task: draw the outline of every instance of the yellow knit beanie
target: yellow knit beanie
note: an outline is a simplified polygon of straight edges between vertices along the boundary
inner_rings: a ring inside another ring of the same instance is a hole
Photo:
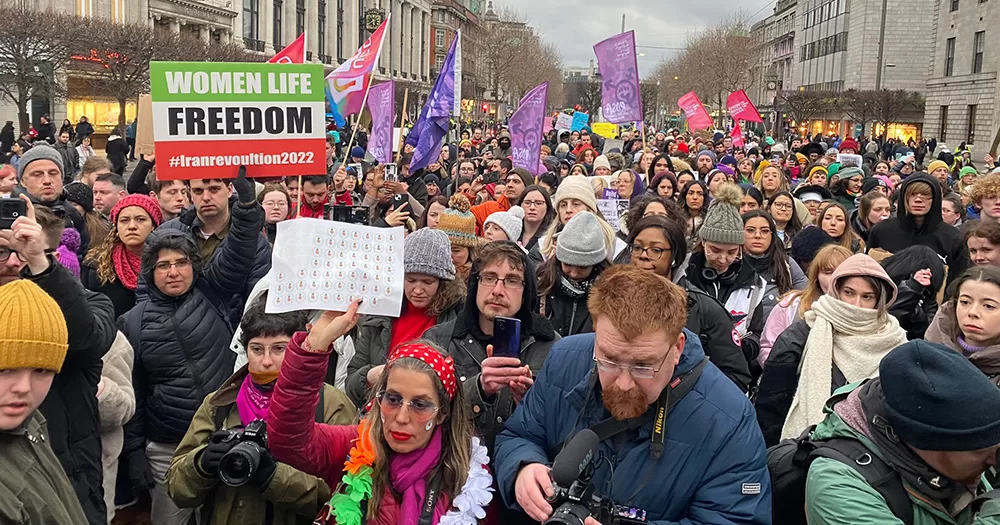
[[[62,311],[54,299],[33,282],[26,280],[18,280],[0,287],[0,370],[10,370],[24,368],[52,370],[56,372],[60,371],[68,349],[68,332]]]

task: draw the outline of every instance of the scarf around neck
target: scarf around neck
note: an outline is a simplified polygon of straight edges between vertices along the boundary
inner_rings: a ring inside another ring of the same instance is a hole
[[[823,409],[832,392],[832,369],[835,365],[850,383],[877,376],[879,363],[888,352],[907,341],[906,332],[900,327],[896,318],[890,315],[880,316],[877,310],[857,307],[825,295],[814,302],[812,308],[804,317],[811,329],[804,346],[800,367],[798,385],[782,430],[781,439],[798,436],[806,427],[820,422],[824,419]]]
[[[417,525],[419,520],[426,492],[426,483],[432,470],[439,465],[442,451],[442,432],[439,426],[434,431],[428,444],[423,448],[402,454],[393,454],[390,458],[389,464],[391,485],[396,492],[402,494],[399,512],[397,516],[397,525]],[[440,519],[448,510],[450,503],[440,494],[434,509],[432,523],[438,523]]]
[[[562,272],[561,268],[557,267],[559,275],[559,283],[562,293],[574,300],[586,297],[595,281],[594,276],[583,281],[575,281],[569,278]]]
[[[273,389],[261,386],[253,382],[251,377],[248,373],[244,380],[237,395],[236,404],[243,425],[247,425],[251,422],[258,419],[266,419],[267,417]]]
[[[112,250],[112,260],[116,276],[127,289],[134,291],[137,286],[137,282],[141,264],[141,258],[127,249],[124,244],[120,242],[116,242]]]

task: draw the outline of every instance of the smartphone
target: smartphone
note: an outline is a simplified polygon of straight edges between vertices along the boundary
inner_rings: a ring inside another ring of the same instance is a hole
[[[398,194],[393,196],[392,204],[393,210],[399,210],[402,205],[408,202],[408,194]]]
[[[520,336],[521,322],[518,318],[502,317],[496,317],[494,321],[493,344],[493,357],[507,357],[520,359]]]
[[[387,182],[399,182],[398,170],[398,166],[395,164],[385,164],[385,175],[384,180]]]
[[[2,198],[0,201],[0,229],[7,230],[11,229],[13,224],[18,218],[27,214],[27,207],[25,201],[19,198]]]
[[[498,183],[500,179],[500,172],[496,171],[488,173],[484,175],[483,182],[484,185]]]

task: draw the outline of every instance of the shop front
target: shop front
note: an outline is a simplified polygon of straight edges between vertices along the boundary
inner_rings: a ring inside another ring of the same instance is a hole
[[[110,134],[119,124],[120,105],[116,99],[96,92],[92,85],[83,78],[75,76],[68,76],[67,84],[66,118],[76,125],[82,117],[86,116],[95,129],[92,146],[96,149],[103,149]],[[134,99],[126,103],[125,111],[126,123],[131,122],[137,116],[137,103]],[[120,131],[124,137],[124,130]]]

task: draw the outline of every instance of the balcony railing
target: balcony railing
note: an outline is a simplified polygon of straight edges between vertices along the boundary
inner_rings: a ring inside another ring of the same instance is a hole
[[[313,52],[311,51],[307,51],[306,55],[306,59],[307,61],[311,61],[313,58]]]
[[[320,62],[325,63],[323,64],[331,65],[332,63],[332,56],[330,55],[324,54],[320,54],[319,57]]]
[[[247,49],[252,51],[263,52],[265,47],[265,43],[260,40],[248,38],[244,38],[244,44]]]

